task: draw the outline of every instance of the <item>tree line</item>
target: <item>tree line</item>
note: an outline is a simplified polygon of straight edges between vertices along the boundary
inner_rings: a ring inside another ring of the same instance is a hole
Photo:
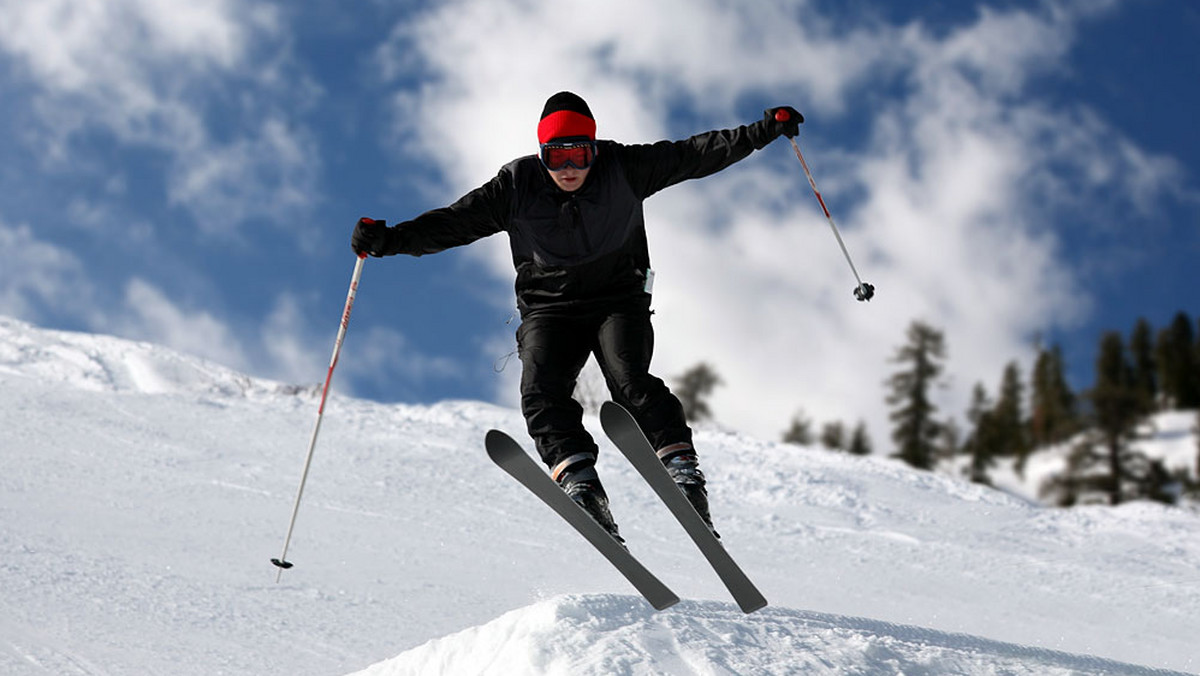
[[[1200,431],[1200,341],[1194,320],[1180,311],[1168,325],[1157,330],[1146,319],[1139,319],[1127,336],[1117,331],[1106,331],[1099,340],[1093,386],[1077,393],[1068,383],[1060,346],[1039,344],[1031,372],[1026,376],[1015,359],[1006,365],[993,394],[983,382],[975,384],[965,417],[968,429],[960,430],[952,415],[943,415],[935,403],[935,390],[942,386],[948,349],[943,332],[922,321],[913,321],[891,360],[897,368],[885,382],[894,456],[919,469],[931,470],[949,464],[965,467],[965,475],[972,481],[990,485],[990,474],[1001,458],[1010,459],[1020,475],[1033,451],[1060,444],[1070,443],[1065,469],[1040,486],[1042,499],[1063,506],[1085,503],[1115,504],[1144,498],[1173,504],[1184,495],[1200,497],[1198,482],[1188,471],[1169,472],[1160,459],[1148,458],[1135,443],[1152,432],[1148,423],[1154,413],[1175,410],[1197,410],[1196,427]],[[861,420],[850,432],[842,421],[828,422],[815,434],[812,422],[801,410],[782,435],[785,442],[807,445],[817,442],[829,449],[865,455],[872,453],[872,444]],[[674,389],[691,421],[712,418],[707,399],[721,380],[711,365],[702,362],[675,380]],[[1194,473],[1200,478],[1200,443]]]

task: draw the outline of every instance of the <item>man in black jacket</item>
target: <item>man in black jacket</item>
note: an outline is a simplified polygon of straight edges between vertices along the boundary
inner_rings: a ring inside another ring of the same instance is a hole
[[[596,123],[584,99],[567,91],[548,98],[537,129],[541,153],[516,159],[503,167],[495,178],[447,207],[435,209],[389,228],[382,221],[360,218],[352,237],[352,249],[376,256],[432,254],[500,232],[508,232],[517,277],[515,287],[522,322],[516,335],[522,364],[521,401],[529,432],[554,479],[616,539],[621,540],[595,467],[598,447],[582,425],[582,406],[572,398],[577,378],[589,356],[595,355],[613,399],[631,411],[681,489],[712,529],[704,477],[680,403],[661,380],[649,373],[653,342],[650,306],[651,270],[641,202],[665,187],[720,171],[782,135],[795,136],[804,118],[791,107],[769,109],[760,121],[733,129],[707,132],[682,141],[630,146],[596,138]]]

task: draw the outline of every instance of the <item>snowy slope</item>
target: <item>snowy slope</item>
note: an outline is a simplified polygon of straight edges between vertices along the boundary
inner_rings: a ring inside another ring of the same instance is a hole
[[[708,430],[697,435],[712,487],[713,514],[728,546],[773,604],[763,612],[742,616],[676,524],[614,451],[599,461],[617,517],[633,551],[688,601],[656,614],[579,538],[487,461],[480,447],[486,429],[497,426],[523,439],[519,412],[466,401],[411,407],[332,397],[289,557],[296,565],[278,585],[269,558],[279,554],[316,408],[315,391],[260,381],[156,347],[97,336],[50,332],[0,317],[0,675],[115,674],[695,673],[1111,673],[1200,672],[1200,517],[1189,511],[1142,504],[1060,511],[880,459],[848,457]]]

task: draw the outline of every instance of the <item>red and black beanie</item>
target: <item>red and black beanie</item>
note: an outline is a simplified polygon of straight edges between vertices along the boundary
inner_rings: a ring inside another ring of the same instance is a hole
[[[546,102],[538,126],[538,143],[543,144],[555,139],[570,137],[585,137],[594,141],[596,137],[596,123],[586,102],[574,93],[563,91],[551,96]]]

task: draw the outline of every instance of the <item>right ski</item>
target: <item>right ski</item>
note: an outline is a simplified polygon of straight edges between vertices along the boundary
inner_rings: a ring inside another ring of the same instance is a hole
[[[488,455],[498,466],[533,493],[571,525],[633,585],[656,610],[668,608],[679,601],[679,597],[647,569],[622,545],[613,538],[589,515],[572,500],[529,455],[521,446],[506,433],[493,429],[487,433],[485,442]]]
[[[766,606],[768,602],[708,527],[692,505],[675,484],[636,421],[628,411],[610,400],[602,405],[600,416],[603,429],[613,443],[624,454],[677,519],[734,597],[741,610],[748,614]]]

